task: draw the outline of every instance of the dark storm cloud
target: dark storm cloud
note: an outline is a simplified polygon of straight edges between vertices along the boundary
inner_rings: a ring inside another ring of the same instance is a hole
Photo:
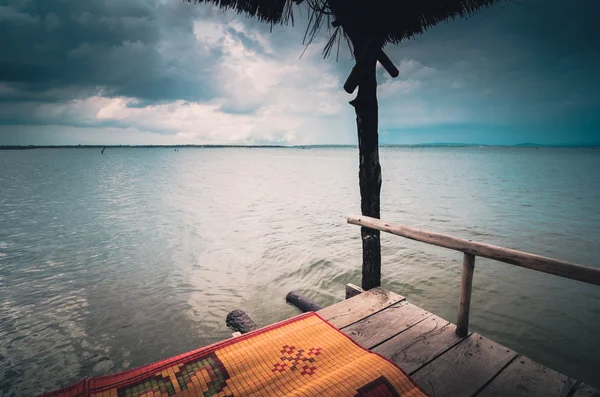
[[[339,61],[318,59],[328,32],[323,31],[301,62],[292,61],[301,55],[306,18],[296,18],[296,26],[274,27],[249,19],[201,5],[188,4],[180,0],[19,0],[0,6],[0,125],[17,125],[135,128],[138,121],[128,122],[110,114],[98,118],[96,113],[71,101],[111,97],[134,98],[126,103],[127,111],[178,101],[219,103],[219,112],[234,116],[255,115],[265,106],[263,95],[250,95],[264,82],[245,75],[249,59],[227,51],[246,51],[285,69],[303,65],[296,73],[306,73],[307,65],[324,71],[334,69],[342,82],[327,89],[343,96],[341,85],[353,66],[347,45],[342,43]],[[512,143],[527,140],[557,143],[571,140],[600,142],[600,55],[600,24],[595,20],[600,11],[600,0],[514,0],[482,11],[467,20],[457,20],[441,24],[422,35],[396,46],[388,46],[385,51],[401,70],[401,76],[390,82],[380,70],[380,125],[383,142],[394,142],[396,136],[422,143],[428,131],[441,136],[445,133],[459,141]],[[197,40],[194,32],[199,22],[209,38]],[[226,44],[226,37],[242,45],[243,49]],[[307,88],[304,81],[296,90],[301,93]],[[228,60],[237,66],[228,70]],[[173,133],[176,129],[154,130]],[[209,25],[218,26],[214,33]],[[274,85],[268,92],[278,91]]]
[[[584,94],[590,94],[588,87],[597,87],[599,82],[596,73],[600,64],[600,25],[596,20],[600,10],[600,2],[593,0],[568,1],[564,0],[527,0],[516,3],[508,2],[502,6],[487,10],[470,19],[443,24],[428,34],[418,37],[413,41],[405,43],[397,49],[426,63],[432,63],[438,66],[457,67],[463,78],[477,78],[482,83],[513,89],[519,88],[506,83],[528,80],[532,83],[549,80],[551,86],[570,85]],[[542,95],[548,86],[536,85]],[[448,62],[456,62],[457,56],[463,63],[449,66]],[[526,89],[520,89],[517,94],[527,94]]]
[[[132,97],[155,101],[180,99],[201,100],[211,97],[210,71],[214,66],[199,57],[194,49],[193,21],[206,15],[207,8],[194,7],[177,1],[139,0],[88,0],[84,1],[46,0],[14,2],[7,6],[0,6],[1,35],[0,48],[0,81],[18,90],[11,95],[17,100],[34,99],[57,100],[80,96],[84,97],[101,88],[103,95]],[[61,92],[50,92],[61,87]]]
[[[507,2],[483,11],[467,20],[458,20],[442,24],[421,35],[398,46],[386,48],[392,59],[413,59],[436,70],[411,96],[412,100],[424,100],[430,107],[453,106],[458,110],[470,112],[470,122],[477,123],[479,129],[488,135],[476,141],[502,140],[506,130],[520,131],[525,136],[533,134],[541,141],[569,142],[571,135],[578,135],[579,141],[600,142],[600,124],[597,115],[600,110],[600,79],[597,72],[600,68],[600,25],[596,20],[600,7],[600,2],[592,0],[569,1],[563,0],[526,0],[517,2]],[[382,105],[382,125],[393,130],[398,126],[386,124],[386,115],[394,112]],[[398,100],[388,103],[388,107],[398,106]],[[441,125],[436,130],[448,129]]]

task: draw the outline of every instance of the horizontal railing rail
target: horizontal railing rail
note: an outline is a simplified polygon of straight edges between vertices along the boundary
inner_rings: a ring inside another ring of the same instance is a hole
[[[365,216],[350,215],[346,218],[348,223],[389,233],[406,238],[462,252],[464,253],[463,270],[461,281],[461,293],[459,303],[459,313],[457,323],[457,334],[464,337],[468,331],[469,314],[475,257],[478,256],[554,275],[591,284],[600,285],[600,269],[538,255],[446,235],[390,223],[378,219]]]

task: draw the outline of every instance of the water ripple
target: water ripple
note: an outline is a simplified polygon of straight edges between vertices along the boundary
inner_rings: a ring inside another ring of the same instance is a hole
[[[245,309],[261,326],[297,314],[283,299],[286,293],[297,288],[324,306],[343,298],[345,283],[360,284],[361,245],[359,228],[345,224],[345,214],[360,212],[355,149],[202,150],[118,149],[104,154],[83,150],[0,151],[0,332],[0,396],[29,395],[59,387],[84,377],[131,368],[190,350],[231,335],[223,322],[228,310]],[[382,218],[417,227],[598,266],[600,231],[599,152],[579,150],[459,149],[384,149],[380,152],[383,166]],[[588,286],[489,261],[477,260],[472,308],[472,328],[543,363],[593,383],[600,353],[599,290]],[[382,234],[383,285],[449,320],[455,321],[462,254]]]

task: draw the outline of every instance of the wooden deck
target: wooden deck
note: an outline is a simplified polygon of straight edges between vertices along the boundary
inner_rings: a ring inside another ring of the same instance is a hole
[[[392,360],[407,373],[431,396],[442,397],[481,396],[499,396],[596,397],[600,397],[600,391],[532,361],[516,352],[478,334],[469,332],[466,337],[457,337],[455,325],[406,301],[404,297],[381,288],[376,288],[318,311],[321,316],[361,345]]]

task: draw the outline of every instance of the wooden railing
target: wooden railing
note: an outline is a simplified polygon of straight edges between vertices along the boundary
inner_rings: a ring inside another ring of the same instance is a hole
[[[390,233],[398,236],[462,252],[464,253],[456,333],[460,336],[466,336],[468,332],[470,306],[475,257],[478,256],[566,278],[596,285],[600,285],[600,269],[515,250],[486,244],[464,239],[417,229],[401,225],[396,225],[377,219],[364,216],[349,215],[346,219],[348,223]]]

